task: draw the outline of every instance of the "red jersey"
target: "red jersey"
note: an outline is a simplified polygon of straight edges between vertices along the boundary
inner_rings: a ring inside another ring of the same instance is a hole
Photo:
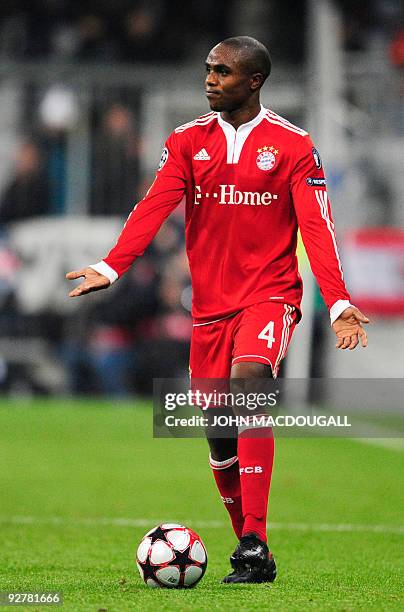
[[[177,128],[168,138],[155,179],[147,194],[133,209],[116,244],[101,264],[96,264],[95,268],[113,280],[124,273],[145,250],[166,218],[185,196],[186,210],[186,247],[190,265],[193,291],[193,317],[200,323],[223,318],[253,304],[266,301],[282,302],[300,308],[302,286],[296,254],[297,230],[300,229],[312,269],[328,308],[337,305],[338,315],[349,303],[349,296],[344,283],[320,156],[307,133],[273,112],[262,107],[260,113],[251,121],[235,129],[221,118],[220,113],[211,112]]]

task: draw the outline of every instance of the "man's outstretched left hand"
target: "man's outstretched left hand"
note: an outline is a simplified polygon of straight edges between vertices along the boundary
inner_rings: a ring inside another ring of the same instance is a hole
[[[355,349],[358,344],[360,339],[363,348],[368,345],[367,336],[362,324],[368,324],[370,321],[359,309],[353,306],[350,306],[343,311],[340,316],[336,319],[332,325],[332,327],[338,339],[336,346],[336,348],[347,349],[351,350]]]

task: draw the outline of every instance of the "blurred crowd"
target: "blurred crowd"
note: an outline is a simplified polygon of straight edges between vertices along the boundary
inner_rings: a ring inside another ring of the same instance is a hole
[[[151,392],[152,378],[187,375],[188,351],[192,326],[190,314],[191,290],[184,246],[183,211],[180,207],[165,223],[145,255],[112,290],[104,294],[95,302],[83,300],[71,315],[46,311],[26,316],[19,307],[15,292],[20,262],[8,242],[7,235],[16,222],[26,222],[41,217],[60,217],[66,213],[66,181],[68,146],[69,113],[60,114],[60,108],[67,103],[60,89],[50,89],[40,103],[37,123],[30,121],[31,133],[23,138],[16,147],[13,173],[0,194],[0,336],[17,339],[32,336],[45,337],[64,364],[67,372],[66,390],[75,393],[105,393],[117,395]],[[136,124],[136,104],[130,106],[116,100],[105,107],[95,107],[92,112],[90,166],[87,212],[90,216],[120,216],[123,222],[133,206],[144,194],[154,177],[141,176],[138,163],[143,141]],[[20,378],[28,379],[29,373],[12,367],[2,368],[0,358],[0,389],[18,388]],[[46,392],[45,388],[36,389],[34,380],[31,385],[35,391]]]
[[[10,178],[0,194],[0,221],[7,222],[20,220],[42,215],[65,214],[67,204],[67,178],[69,159],[69,137],[78,120],[77,97],[73,89],[53,84],[42,95],[38,104],[32,103],[29,93],[23,103],[28,115],[23,123],[26,127],[15,146],[14,165]],[[142,142],[136,123],[136,99],[130,106],[117,100],[108,103],[94,104],[89,114],[90,168],[89,201],[84,209],[92,215],[126,215],[133,201],[143,194],[144,182],[140,181],[139,164]],[[32,105],[39,108],[37,113],[32,113]]]
[[[151,61],[168,62],[186,59],[196,35],[203,36],[209,25],[209,36],[217,40],[226,35],[228,28],[228,15],[232,2],[228,0],[196,2],[154,0],[150,2],[131,0],[116,0],[112,2],[105,0],[84,0],[80,3],[67,0],[2,0],[1,10],[3,14],[2,43],[4,53],[15,58],[51,58],[75,61],[118,62]]]
[[[190,0],[186,2],[179,0],[154,0],[150,2],[143,0],[83,0],[79,3],[68,0],[2,0],[0,8],[0,55],[16,59],[39,59],[50,58],[54,60],[94,62],[157,62],[162,63],[193,60],[198,55],[202,44],[208,46],[228,36],[253,30],[255,35],[272,48],[277,61],[300,63],[304,58],[304,39],[307,15],[307,2],[291,0],[226,0]],[[402,16],[402,0],[335,0],[344,15],[344,43],[347,50],[364,51],[370,43],[371,35],[382,30],[394,33]]]

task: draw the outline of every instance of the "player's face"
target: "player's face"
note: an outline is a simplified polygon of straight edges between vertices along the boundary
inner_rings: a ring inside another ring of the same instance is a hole
[[[231,112],[241,107],[250,97],[252,93],[251,84],[251,74],[248,73],[242,63],[238,54],[232,48],[219,44],[211,50],[206,61],[206,71],[205,88],[210,107],[214,111],[220,112],[225,111]]]

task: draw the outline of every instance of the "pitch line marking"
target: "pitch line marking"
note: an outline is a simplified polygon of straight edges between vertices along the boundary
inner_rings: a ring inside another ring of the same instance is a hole
[[[124,518],[110,518],[106,517],[92,518],[73,518],[50,516],[52,517],[18,516],[0,516],[0,523],[8,523],[22,525],[40,525],[85,526],[95,527],[102,526],[127,527],[148,527],[159,524],[168,520],[148,518],[140,518],[136,519]],[[404,526],[372,525],[351,524],[311,523],[289,523],[273,522],[268,525],[269,531],[274,530],[282,530],[319,532],[374,533],[404,534]],[[228,526],[228,521],[212,520],[205,521],[201,520],[185,519],[182,523],[187,524],[191,524],[196,528],[222,528]],[[175,522],[181,522],[176,519]]]
[[[396,438],[392,437],[388,438],[381,438],[375,437],[373,438],[351,438],[355,441],[360,443],[365,444],[382,447],[391,450],[400,452],[404,451],[404,438]]]

